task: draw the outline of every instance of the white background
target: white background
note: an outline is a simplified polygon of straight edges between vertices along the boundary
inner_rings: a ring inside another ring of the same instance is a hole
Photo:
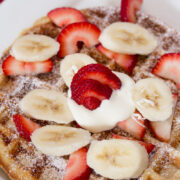
[[[79,9],[84,8],[98,6],[109,6],[111,5],[120,7],[120,0],[5,0],[0,6],[0,57],[5,49],[9,47],[17,36],[22,30],[31,26],[35,20],[41,17],[46,15],[48,11],[52,10],[54,8],[64,6],[69,6],[74,7]],[[180,0],[144,0],[143,8],[146,12],[159,18],[166,23],[180,31]],[[0,176],[0,180],[5,180],[4,175]]]

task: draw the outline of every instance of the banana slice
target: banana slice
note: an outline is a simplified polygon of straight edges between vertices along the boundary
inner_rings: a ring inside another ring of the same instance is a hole
[[[85,146],[90,143],[91,137],[89,132],[85,130],[78,128],[67,127],[63,126],[52,125],[48,125],[34,131],[31,137],[32,142],[36,147],[38,150],[47,155],[60,156],[68,155],[84,146]]]
[[[74,120],[73,119],[73,118],[70,110],[67,104],[67,98],[60,92],[59,92],[52,90],[38,89],[37,89],[30,91],[20,102],[20,109],[27,115],[33,118],[41,120],[53,121],[61,124],[66,124]]]
[[[118,53],[131,54],[140,54],[145,55],[150,53],[154,51],[154,50],[157,46],[157,41],[151,33],[150,33],[144,28],[136,24],[129,23],[125,22],[118,22],[112,24],[106,28],[104,30],[101,34],[99,40],[104,47],[108,49]]]
[[[80,53],[76,53],[76,54],[69,55],[65,57],[61,63],[60,69],[60,73],[64,80],[67,86],[70,87],[71,82],[74,75],[80,68],[86,65],[96,63],[96,61],[92,58],[89,56],[85,54]]]
[[[123,179],[136,178],[140,176],[144,169],[146,169],[148,165],[148,155],[146,149],[142,146],[135,142],[127,140],[111,139],[112,140],[94,141],[92,142],[88,151],[87,156],[87,164],[99,174],[107,178],[116,179]]]
[[[30,34],[31,35],[26,35],[16,40],[12,47],[11,51],[11,55],[15,57],[18,60],[28,62],[43,61],[48,59],[57,54],[58,51],[60,46],[58,42],[53,39],[49,37],[44,35],[40,35]]]
[[[140,111],[144,118],[145,118],[151,121],[164,121],[168,119],[171,116],[173,108],[173,99],[172,94],[170,89],[165,83],[163,80],[156,78],[148,78],[140,80],[135,84],[135,86],[132,93],[132,98],[135,104],[136,108]]]

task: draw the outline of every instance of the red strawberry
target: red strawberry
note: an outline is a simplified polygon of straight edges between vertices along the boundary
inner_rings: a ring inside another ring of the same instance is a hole
[[[17,115],[13,115],[13,120],[16,126],[18,133],[19,131],[20,136],[29,141],[32,139],[30,137],[31,135],[36,129],[40,128],[40,126],[34,122],[30,120],[19,114],[15,114]]]
[[[88,180],[91,172],[91,169],[88,167],[86,158],[87,156],[87,148],[84,147],[75,152],[71,154],[67,165],[65,174],[63,180]]]
[[[90,79],[87,79],[83,80],[77,84],[73,84],[72,82],[71,87],[72,99],[77,102],[80,106],[82,104],[87,108],[91,110],[92,110],[100,105],[101,101],[105,99],[109,99],[112,93],[112,89],[110,88],[106,85],[104,85],[95,80]],[[88,100],[87,98],[88,96]],[[89,98],[90,97],[92,98]]]
[[[145,147],[149,155],[150,151],[151,153],[152,151],[155,147],[155,145],[141,141],[135,140],[131,138],[126,137],[117,135],[115,133],[114,135],[113,133],[112,138],[118,139],[122,139],[135,141],[139,143],[141,145]]]
[[[78,22],[82,22],[87,20],[86,19],[82,13],[78,10],[70,7],[63,7],[61,8],[57,8],[53,10],[48,13],[48,16],[57,26],[62,27],[72,23]]]
[[[82,42],[88,47],[94,46],[94,45],[98,44],[98,40],[100,33],[100,31],[98,27],[88,22],[78,22],[80,23],[76,23],[70,24],[63,29],[59,35],[57,39],[61,46],[60,48],[59,55],[61,57],[63,57],[69,54],[72,54],[77,52],[78,50],[77,42]]]
[[[129,55],[117,53],[111,51],[107,49],[100,44],[101,45],[97,45],[96,48],[102,53],[109,58],[112,59],[121,67],[126,71],[129,73],[133,73],[132,72],[137,62],[137,56],[135,55]]]
[[[108,68],[100,64],[90,64],[83,67],[77,72],[73,78],[71,85],[72,85],[76,84],[85,79],[92,79],[96,80],[105,85],[107,85],[113,89],[120,89],[121,85],[121,82],[119,78]]]
[[[180,88],[180,83],[177,83],[176,86],[179,90]]]
[[[9,75],[19,75],[32,74],[36,74],[50,72],[52,71],[53,64],[52,60],[48,60],[41,62],[24,62],[16,60],[14,57],[10,56],[8,56],[3,62],[2,67],[4,74]]]
[[[180,87],[178,84],[180,84],[180,53],[169,53],[164,55],[158,60],[158,61],[155,67],[153,68],[152,73],[158,76],[168,79],[172,80],[177,83],[177,87]]]
[[[133,136],[138,139],[142,139],[144,137],[146,129],[145,124],[145,120],[139,112],[135,112],[137,113],[134,113],[131,117],[126,120],[119,122],[118,122],[117,126],[121,129],[127,132]]]
[[[101,103],[102,102],[98,99],[94,97],[91,96],[89,97],[84,98],[83,105],[88,109],[93,110],[99,107]]]
[[[141,9],[141,8],[143,1],[144,0],[121,0],[121,8],[120,13],[121,21],[125,22],[129,22],[136,23],[136,12]]]
[[[102,46],[104,45],[99,44],[97,45],[96,46],[97,50],[103,54],[107,57],[111,59],[115,58],[114,57],[114,53],[115,54],[117,53],[110,51],[112,50],[107,49],[104,47]]]
[[[178,94],[176,93],[173,94],[174,102],[174,108],[172,116],[169,117],[166,121],[160,122],[154,122],[150,121],[149,124],[149,126],[154,135],[161,141],[166,142],[168,142],[170,139],[171,134],[172,122],[175,110],[176,105],[178,98]]]

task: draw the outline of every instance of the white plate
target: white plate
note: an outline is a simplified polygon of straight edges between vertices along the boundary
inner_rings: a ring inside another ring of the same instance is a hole
[[[0,58],[4,50],[9,47],[17,36],[22,30],[31,26],[35,20],[41,17],[46,15],[48,11],[54,8],[64,6],[69,6],[81,9],[82,8],[92,7],[99,6],[120,6],[120,0],[5,0],[0,6],[0,25],[1,23],[0,32]],[[179,19],[180,15],[180,0],[144,0],[143,8],[146,12],[159,18],[166,23],[180,31],[180,23]],[[4,174],[0,170],[0,180],[7,180]]]

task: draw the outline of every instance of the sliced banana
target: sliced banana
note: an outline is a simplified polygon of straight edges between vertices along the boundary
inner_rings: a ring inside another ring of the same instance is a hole
[[[154,50],[157,46],[157,41],[151,33],[149,32],[144,28],[139,25],[131,23],[123,22],[117,22],[112,24],[106,28],[104,30],[101,34],[99,40],[104,47],[108,49],[118,53],[131,54],[140,54],[145,55],[150,53],[154,51]]]
[[[96,61],[92,58],[89,56],[85,54],[80,53],[76,53],[76,54],[69,55],[65,57],[61,63],[60,69],[60,73],[63,78],[63,79],[68,87],[70,87],[71,82],[74,75],[80,68],[86,65],[96,63]]]
[[[25,96],[20,102],[20,108],[26,115],[36,119],[42,120],[53,121],[61,124],[66,124],[74,120],[73,119],[73,118],[70,110],[67,104],[67,99],[64,95],[63,93],[52,90],[40,89],[36,89],[31,91],[27,94]]]
[[[53,56],[56,55],[59,50],[60,46],[58,42],[52,38],[44,35],[40,35],[30,34],[31,35],[27,35],[23,36],[16,40],[12,47],[11,51],[11,55],[14,56],[17,60],[21,61],[30,62],[42,61],[47,60]]]
[[[173,108],[173,99],[172,94],[170,89],[165,83],[163,80],[156,78],[145,78],[147,79],[142,79],[140,80],[136,83],[132,93],[132,98],[135,104],[136,108],[140,111],[144,118],[145,118],[151,121],[164,121],[168,119],[171,116]]]
[[[87,164],[99,174],[104,177],[114,179],[123,179],[136,178],[140,176],[144,169],[146,169],[148,165],[148,155],[146,149],[142,146],[140,145],[136,142],[127,140],[111,139],[112,140],[94,141],[92,142],[88,151],[87,156]]]
[[[38,150],[47,155],[60,156],[68,155],[84,146],[85,146],[90,143],[91,137],[89,132],[85,130],[78,128],[67,127],[63,126],[52,125],[48,125],[34,131],[31,137],[32,142]]]

